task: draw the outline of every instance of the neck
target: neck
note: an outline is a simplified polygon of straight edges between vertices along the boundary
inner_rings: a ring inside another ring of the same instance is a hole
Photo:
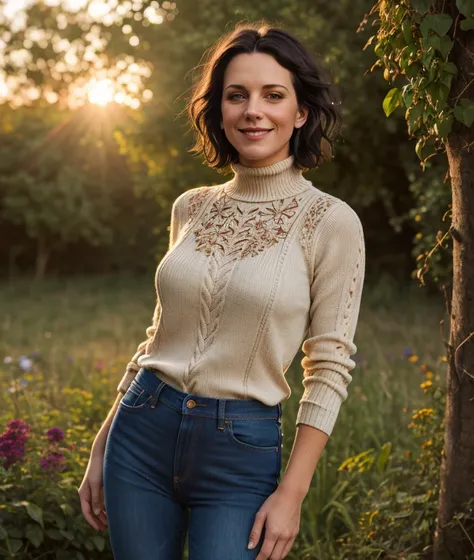
[[[253,167],[245,166],[240,163],[232,163],[231,167],[235,174],[232,180],[227,183],[224,190],[229,197],[239,200],[251,202],[265,202],[290,197],[305,191],[313,184],[304,178],[301,171],[294,167],[294,156],[290,155],[289,157],[267,166],[259,167]]]

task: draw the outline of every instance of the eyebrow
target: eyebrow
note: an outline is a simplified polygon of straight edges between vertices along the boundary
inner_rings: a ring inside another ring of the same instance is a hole
[[[263,86],[263,89],[273,88],[277,87],[281,87],[289,91],[284,85],[280,84],[267,84]],[[238,84],[231,84],[227,86],[224,91],[227,89],[232,87],[237,89],[246,90],[245,86]]]

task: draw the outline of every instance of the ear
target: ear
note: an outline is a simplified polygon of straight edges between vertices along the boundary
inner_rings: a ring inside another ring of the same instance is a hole
[[[308,117],[309,112],[306,106],[302,105],[299,109],[295,120],[295,128],[301,128],[305,123]]]

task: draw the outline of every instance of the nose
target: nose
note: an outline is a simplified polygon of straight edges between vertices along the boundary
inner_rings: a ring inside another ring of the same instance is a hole
[[[261,119],[263,115],[260,107],[259,98],[250,98],[244,112],[245,118],[253,120]]]

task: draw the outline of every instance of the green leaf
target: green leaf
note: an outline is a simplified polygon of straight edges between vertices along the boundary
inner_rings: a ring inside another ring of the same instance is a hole
[[[63,536],[59,530],[52,528],[47,530],[46,531],[46,535],[50,538],[54,540],[59,540],[57,541],[63,540]]]
[[[437,134],[441,137],[447,137],[451,131],[454,120],[454,116],[452,115],[448,115],[448,116],[444,118],[439,122],[435,124],[435,130]]]
[[[457,66],[451,62],[441,62],[439,66],[440,67],[441,81],[444,84],[450,88],[452,79],[458,72]]]
[[[104,550],[105,546],[105,538],[100,535],[95,535],[91,537],[98,551],[99,550],[101,552]]]
[[[8,550],[9,550],[11,554],[15,554],[21,549],[23,545],[23,541],[22,541],[18,539],[8,539],[7,542]]]
[[[467,18],[474,16],[474,0],[456,0],[456,5],[460,13],[466,17]]]
[[[65,515],[67,516],[71,516],[74,515],[74,510],[69,504],[65,503],[63,504],[61,504],[60,507]]]
[[[40,507],[35,504],[28,502],[26,506],[27,511],[30,517],[44,528],[43,519],[43,511]]]
[[[440,36],[444,36],[449,30],[453,22],[453,20],[451,16],[447,14],[427,14],[424,18],[420,28],[423,38],[427,39],[429,30],[433,30]]]
[[[467,127],[471,127],[474,121],[474,101],[464,98],[462,98],[459,102],[454,109],[454,115],[456,119],[467,126]]]
[[[412,32],[412,24],[411,20],[405,20],[402,25],[402,31],[407,45],[411,45],[414,41],[413,35]]]
[[[392,88],[387,94],[383,102],[383,108],[386,116],[388,117],[395,109],[401,105],[402,101],[401,91],[397,88]]]
[[[60,530],[60,532],[67,540],[72,541],[74,538],[74,534],[72,531],[68,530]]]
[[[474,18],[469,18],[462,20],[460,23],[460,28],[464,31],[474,30]]]
[[[23,531],[20,529],[16,527],[8,527],[8,529],[7,529],[9,537],[19,539],[23,537]]]
[[[25,533],[25,537],[37,548],[40,546],[44,539],[43,529],[37,524],[29,524],[26,528]]]
[[[414,9],[420,12],[424,13],[428,11],[430,7],[431,1],[429,0],[412,0],[411,4]]]
[[[425,142],[425,141],[422,137],[417,143],[415,147],[415,150],[416,154],[420,160],[421,162],[423,159],[423,153],[422,153]],[[399,498],[397,494],[397,501],[399,501]]]
[[[428,48],[431,47],[441,53],[445,59],[449,53],[454,45],[454,41],[453,41],[447,36],[440,37],[436,35],[431,35],[423,40],[423,45]]]
[[[376,462],[376,467],[380,473],[383,473],[386,469],[392,450],[392,446],[391,442],[386,442],[382,447]]]
[[[0,540],[3,540],[7,538],[8,536],[8,534],[4,527],[0,525]]]

